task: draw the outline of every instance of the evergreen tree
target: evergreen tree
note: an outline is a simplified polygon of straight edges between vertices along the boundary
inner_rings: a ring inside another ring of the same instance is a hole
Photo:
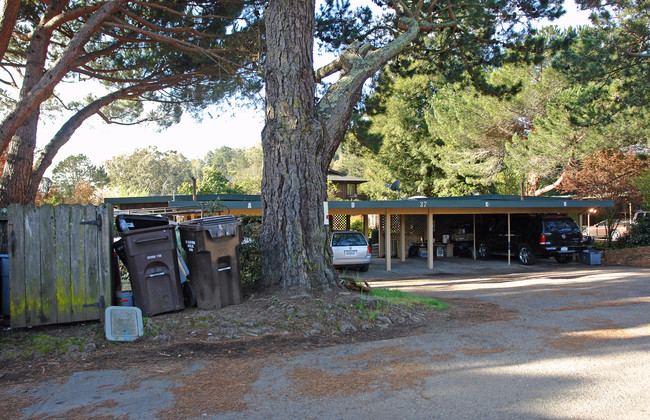
[[[120,195],[125,196],[171,195],[179,189],[180,185],[190,180],[192,176],[192,166],[190,161],[181,154],[175,151],[160,152],[155,146],[144,149],[136,149],[133,153],[118,155],[108,160],[104,164],[112,185],[118,189]]]
[[[99,114],[106,122],[124,122],[155,121],[164,126],[178,121],[183,110],[194,112],[207,104],[222,101],[234,92],[246,94],[259,91],[259,76],[255,70],[260,51],[259,15],[254,7],[264,2],[254,0],[239,2],[180,1],[168,4],[156,2],[121,0],[85,2],[70,0],[20,2],[19,14],[12,28],[13,34],[0,64],[5,71],[5,86],[15,86],[20,89],[15,95],[3,94],[1,104],[7,104],[0,127],[0,150],[9,153],[0,180],[0,205],[29,202],[34,199],[40,180],[60,148],[86,119]],[[42,151],[35,154],[36,128],[47,101],[53,98],[55,89],[61,81],[75,82],[89,79],[103,83],[107,90],[105,95],[80,98],[65,106],[73,113]],[[143,115],[142,100],[159,105],[153,114]],[[13,20],[2,20],[2,32]]]
[[[56,165],[52,172],[52,177],[53,187],[57,189],[64,197],[72,196],[78,184],[86,182],[92,189],[102,187],[108,183],[109,179],[103,167],[98,167],[92,163],[88,157],[82,154],[79,154],[68,157]]]
[[[449,78],[471,78],[475,83],[499,93],[508,89],[484,83],[483,70],[486,63],[498,62],[502,56],[502,42],[518,38],[518,31],[530,29],[529,19],[558,16],[562,11],[560,2],[525,2],[496,1],[467,3],[459,2],[373,0],[386,11],[385,20],[378,25],[358,25],[366,15],[362,12],[350,15],[345,13],[346,2],[327,0],[331,19],[321,19],[318,23],[318,33],[335,33],[333,38],[346,42],[355,39],[336,60],[313,73],[313,35],[317,28],[314,0],[270,0],[265,15],[266,54],[265,59],[266,124],[262,134],[262,144],[264,152],[264,172],[262,184],[262,205],[263,217],[261,235],[263,286],[323,290],[335,287],[336,277],[329,255],[326,230],[323,224],[323,202],[326,198],[326,172],[343,138],[366,81],[390,62],[401,65],[400,55],[412,46],[438,66],[433,70]],[[333,73],[340,73],[340,79],[322,90],[318,97],[316,84]]]

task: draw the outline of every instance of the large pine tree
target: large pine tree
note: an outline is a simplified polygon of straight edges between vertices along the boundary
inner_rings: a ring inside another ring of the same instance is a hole
[[[268,286],[321,290],[334,287],[335,281],[323,220],[323,203],[326,199],[326,171],[346,131],[365,82],[409,47],[417,44],[421,54],[439,62],[441,71],[460,72],[469,71],[473,78],[481,79],[479,67],[497,54],[501,41],[515,35],[516,30],[523,28],[522,19],[557,15],[562,9],[556,2],[522,2],[496,1],[468,3],[457,1],[374,1],[390,12],[382,26],[390,25],[393,29],[374,43],[368,42],[376,32],[355,32],[361,39],[351,43],[333,63],[314,72],[312,59],[315,24],[315,0],[270,0],[265,13],[266,45],[265,81],[266,85],[266,124],[263,132],[264,170],[262,189],[263,221],[261,240],[263,256],[263,282]],[[340,79],[332,84],[320,100],[316,96],[316,85],[324,76],[340,72]],[[353,26],[334,26],[333,32],[348,37]]]

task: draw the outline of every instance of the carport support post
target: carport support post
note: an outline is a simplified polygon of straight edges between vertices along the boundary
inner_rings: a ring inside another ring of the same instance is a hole
[[[509,212],[507,215],[507,239],[508,259],[508,264],[510,267],[511,263],[511,215]]]
[[[368,238],[369,229],[368,216],[369,215],[365,214],[363,216],[363,233],[366,238]]]
[[[378,254],[379,258],[383,257],[385,255],[384,252],[384,242],[382,239],[382,234],[381,219],[381,215],[379,215],[378,236]]]
[[[391,272],[391,218],[391,214],[387,213],[385,221],[385,248],[386,270]]]
[[[580,232],[584,231],[583,230],[583,213],[579,213],[578,218],[579,216],[579,224]]]
[[[406,234],[405,229],[406,231],[405,215],[401,213],[400,218],[401,223],[400,228],[400,244],[401,258],[401,262],[405,262],[406,258],[406,244],[405,242],[406,238]]]
[[[473,214],[473,236],[472,234],[473,240],[473,259],[476,260],[477,260],[476,249],[476,214]]]
[[[427,216],[426,230],[427,228],[427,263],[428,269],[433,269],[434,267],[433,250],[434,252],[433,239],[434,235],[433,228],[433,213],[432,215],[429,209]]]

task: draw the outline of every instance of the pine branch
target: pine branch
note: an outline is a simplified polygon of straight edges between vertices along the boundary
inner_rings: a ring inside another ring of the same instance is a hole
[[[12,112],[7,115],[0,126],[0,150],[6,149],[13,135],[24,121],[51,95],[55,87],[69,71],[72,64],[83,51],[85,45],[95,33],[98,27],[128,0],[113,0],[104,4],[98,11],[93,14],[79,31],[77,35],[68,46],[65,52],[57,61],[53,68],[46,72],[41,79],[27,95],[21,99]]]

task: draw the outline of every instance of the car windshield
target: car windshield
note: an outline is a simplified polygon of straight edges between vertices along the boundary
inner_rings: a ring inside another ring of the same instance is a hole
[[[362,246],[366,245],[366,241],[364,237],[361,233],[347,232],[341,232],[337,233],[334,233],[332,239],[332,246]]]
[[[548,220],[544,222],[546,232],[561,231],[568,231],[577,230],[577,226],[573,220],[569,219],[560,219],[556,220]]]

